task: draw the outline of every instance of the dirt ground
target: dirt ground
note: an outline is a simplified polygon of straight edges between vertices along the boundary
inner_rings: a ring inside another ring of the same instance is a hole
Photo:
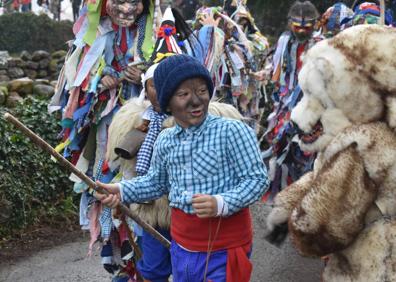
[[[87,258],[89,235],[78,230],[70,230],[61,227],[55,228],[42,227],[38,229],[33,228],[28,232],[6,243],[0,243],[0,281],[10,281],[29,282],[33,281],[48,282],[56,281],[61,282],[77,281],[86,282],[111,281],[110,275],[104,270],[101,264],[100,250],[96,247],[92,257]],[[315,282],[320,281],[320,275],[323,264],[320,259],[310,259],[299,256],[288,239],[280,248],[272,246],[264,239],[265,231],[265,220],[269,211],[268,207],[257,204],[251,207],[254,224],[254,245],[252,257],[253,269],[251,282]]]
[[[56,224],[58,225],[53,227],[45,226],[38,227],[33,226],[12,238],[8,240],[4,240],[0,241],[0,265],[4,263],[14,263],[31,255],[43,250],[51,249],[54,247],[78,240],[78,238],[88,238],[89,234],[87,232],[83,232],[78,225],[64,227],[60,224]]]
[[[14,245],[12,251],[9,247],[4,255],[2,252],[2,263],[0,263],[0,281],[8,282],[51,282],[55,281],[60,282],[88,282],[111,281],[111,277],[103,268],[101,263],[100,252],[97,246],[94,249],[93,256],[87,257],[89,236],[88,233],[83,233],[79,231],[66,231],[44,228],[45,230],[35,231],[40,235],[30,235],[32,240],[24,238],[24,242],[19,244],[13,240]]]

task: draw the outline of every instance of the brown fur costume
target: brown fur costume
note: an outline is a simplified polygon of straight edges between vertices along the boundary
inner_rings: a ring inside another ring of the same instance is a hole
[[[126,135],[131,129],[140,127],[143,122],[142,115],[150,104],[148,101],[141,101],[137,98],[134,98],[121,108],[114,117],[109,129],[109,137],[107,149],[107,158],[111,167],[115,168],[120,165],[120,169],[125,178],[129,179],[135,177],[136,177],[135,169],[136,163],[136,156],[131,160],[127,160],[118,158],[113,149],[124,139]],[[170,229],[170,210],[167,196],[164,196],[148,204],[132,204],[130,207],[144,220],[151,225],[155,227],[157,226],[163,229]],[[216,102],[211,102],[209,105],[209,113],[215,115],[241,120],[243,119],[237,109],[230,105]],[[164,127],[170,127],[174,125],[174,119],[171,117],[164,121]]]
[[[323,281],[396,281],[396,137],[395,133],[396,119],[396,81],[394,77],[396,70],[396,29],[374,26],[357,26],[346,30],[334,38],[319,43],[306,53],[299,79],[304,96],[292,113],[292,119],[301,130],[300,143],[303,150],[319,153],[314,170],[278,194],[275,200],[274,207],[268,218],[267,223],[270,230],[288,221],[291,239],[301,254],[309,256],[319,256],[329,255],[330,260],[326,266],[323,275]]]

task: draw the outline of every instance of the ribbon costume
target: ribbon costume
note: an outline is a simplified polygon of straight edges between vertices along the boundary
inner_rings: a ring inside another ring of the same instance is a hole
[[[313,46],[317,40],[313,34],[316,21],[319,15],[312,3],[308,1],[297,2],[290,8],[288,16],[289,24],[289,30],[283,33],[279,38],[273,60],[272,81],[274,85],[274,89],[272,96],[274,105],[273,111],[268,118],[268,126],[265,134],[270,146],[263,154],[269,163],[269,172],[271,183],[271,187],[265,198],[266,199],[272,200],[277,193],[291,183],[299,178],[304,172],[312,169],[314,156],[303,152],[298,145],[296,138],[296,133],[290,120],[290,114],[292,110],[303,95],[298,84],[298,75],[301,69],[302,65],[301,57],[303,53]]]
[[[99,0],[97,1],[88,1],[81,10],[80,16],[73,26],[75,38],[71,44],[64,66],[59,77],[55,94],[52,98],[49,107],[50,113],[61,109],[62,119],[62,131],[60,135],[62,143],[57,146],[56,150],[69,158],[76,167],[96,180],[109,183],[117,174],[110,168],[106,159],[108,136],[108,130],[114,114],[132,97],[137,97],[141,90],[139,70],[135,65],[149,60],[153,51],[155,39],[154,31],[157,25],[157,19],[160,15],[159,3],[150,0],[138,1]],[[115,225],[118,229],[118,235],[113,238],[111,232],[113,225],[105,224],[109,217],[109,212],[102,208],[91,195],[85,184],[72,174],[70,178],[74,183],[74,189],[77,193],[81,193],[80,212],[80,223],[83,229],[89,229],[91,233],[90,254],[95,243],[101,235],[105,243],[102,252],[102,263],[109,272],[115,273],[124,271],[133,276],[134,270],[130,263],[132,250],[128,242],[128,228],[125,222],[118,221]],[[114,260],[113,251],[116,246],[121,247],[122,259]],[[138,78],[133,80],[131,73]],[[109,245],[112,240],[114,246]]]

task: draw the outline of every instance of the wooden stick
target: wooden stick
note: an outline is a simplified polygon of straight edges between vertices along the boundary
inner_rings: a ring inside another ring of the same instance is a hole
[[[135,242],[132,230],[130,229],[128,224],[125,218],[123,217],[121,220],[123,224],[124,224],[127,231],[127,235],[130,243],[134,250],[136,255],[136,260],[138,260],[142,257],[142,253],[137,243]]]
[[[354,9],[355,5],[356,5],[358,0],[355,0],[352,5],[351,8],[352,9]]]
[[[9,113],[5,113],[4,118],[18,128],[24,134],[31,139],[32,142],[46,152],[50,154],[64,167],[69,171],[76,175],[90,187],[96,191],[102,194],[108,195],[109,193],[105,190],[100,187],[96,186],[95,182],[90,178],[78,169],[54,149],[50,145],[28,128],[22,123],[17,119]],[[150,225],[144,221],[137,215],[129,209],[124,205],[120,203],[117,207],[119,208],[122,213],[128,216],[132,219],[138,224],[147,232],[155,238],[162,244],[166,247],[170,249],[170,242],[164,237],[156,230]]]
[[[385,12],[386,7],[385,4],[385,0],[380,0],[380,25],[385,25],[385,14],[386,10]]]

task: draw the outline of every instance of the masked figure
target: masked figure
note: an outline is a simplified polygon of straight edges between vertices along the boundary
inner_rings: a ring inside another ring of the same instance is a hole
[[[273,98],[274,107],[273,111],[268,118],[268,126],[266,136],[271,147],[263,153],[269,164],[271,187],[265,198],[273,199],[274,195],[289,184],[297,179],[306,171],[310,170],[314,159],[313,155],[304,153],[297,144],[296,138],[296,133],[290,120],[290,113],[296,104],[302,97],[302,93],[298,85],[298,74],[302,66],[301,55],[314,45],[317,40],[314,37],[314,28],[319,15],[314,5],[308,1],[303,2],[295,2],[290,9],[288,15],[288,22],[289,30],[283,33],[278,41],[276,50],[273,59],[273,68],[272,81],[274,85]]]
[[[201,7],[197,12],[194,26],[199,36],[201,43],[205,46],[207,57],[204,63],[210,71],[215,81],[216,91],[214,99],[226,103],[231,104],[237,108],[251,127],[255,128],[260,115],[258,104],[261,94],[261,85],[251,75],[252,72],[256,72],[262,65],[262,59],[268,51],[269,45],[266,38],[259,32],[250,13],[244,5],[240,4],[233,17],[228,17],[220,7]],[[242,22],[246,20],[249,22],[250,29],[246,28]]]
[[[63,129],[60,135],[62,143],[57,146],[56,150],[63,153],[65,157],[69,158],[76,167],[96,180],[108,182],[114,178],[115,172],[110,169],[105,158],[108,139],[108,128],[114,115],[124,103],[132,97],[139,95],[141,88],[141,67],[150,59],[154,46],[155,39],[154,32],[160,12],[158,7],[159,3],[149,0],[107,0],[87,1],[80,12],[80,16],[74,24],[73,31],[75,35],[63,68],[59,77],[56,92],[51,101],[49,108],[50,112],[61,110],[62,116],[61,124]],[[103,263],[108,271],[117,275],[125,271],[133,276],[134,270],[130,264],[131,256],[131,247],[123,242],[128,242],[126,224],[120,221],[113,225],[104,224],[107,215],[91,195],[85,184],[75,176],[71,174],[70,179],[75,183],[74,190],[81,194],[80,213],[80,223],[83,229],[89,229],[91,233],[90,251],[100,235],[105,243],[102,254]],[[115,260],[111,253],[123,244],[122,257]],[[113,237],[113,231],[118,233]]]

